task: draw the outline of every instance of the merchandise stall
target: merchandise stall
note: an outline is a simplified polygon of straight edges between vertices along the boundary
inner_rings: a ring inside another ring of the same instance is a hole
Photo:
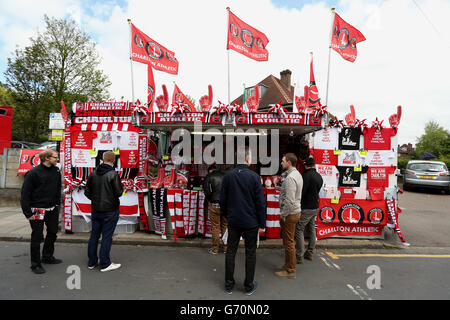
[[[280,222],[279,195],[280,177],[279,161],[282,154],[288,152],[298,153],[303,148],[306,157],[308,152],[307,142],[304,138],[308,133],[321,130],[325,120],[322,113],[315,110],[299,113],[289,113],[279,105],[275,105],[269,112],[239,112],[240,107],[220,105],[203,112],[189,112],[178,107],[169,112],[150,112],[144,107],[135,108],[133,123],[147,133],[151,144],[156,151],[150,157],[148,165],[150,209],[154,232],[165,239],[172,234],[175,241],[179,238],[202,237],[211,237],[211,225],[209,218],[208,206],[202,187],[209,165],[225,163],[236,155],[237,139],[246,139],[246,145],[251,147],[258,144],[258,150],[267,155],[272,146],[271,135],[277,134],[277,166],[274,173],[265,176],[260,160],[250,167],[261,175],[267,210],[267,225],[266,232],[259,235],[264,239],[280,239]],[[193,162],[170,157],[175,149],[186,139],[189,143],[188,159]],[[211,160],[207,161],[202,156],[213,150],[213,153],[220,149],[225,153],[219,161]],[[209,136],[218,134],[224,138],[219,142]],[[182,139],[178,139],[181,128],[185,134]]]
[[[61,145],[64,156],[64,209],[63,218],[65,231],[72,232],[90,232],[91,202],[84,195],[85,186],[89,175],[100,163],[103,153],[108,150],[112,150],[116,155],[115,169],[118,173],[125,191],[120,199],[120,212],[117,232],[127,232],[136,230],[140,220],[144,230],[148,230],[148,222],[144,198],[148,189],[146,177],[147,163],[147,137],[140,128],[131,125],[133,105],[125,102],[113,103],[75,103],[73,107],[71,121],[66,125],[63,143]]]
[[[178,105],[169,112],[151,112],[143,105],[124,103],[78,103],[74,105],[71,124],[66,127],[64,146],[65,163],[64,168],[65,184],[64,223],[66,231],[90,231],[72,227],[79,221],[88,222],[90,218],[90,202],[84,195],[84,188],[88,175],[99,164],[103,150],[114,150],[117,156],[116,167],[126,190],[121,198],[119,226],[126,226],[125,232],[134,232],[140,225],[142,230],[158,234],[164,239],[211,237],[211,225],[209,218],[208,206],[202,187],[210,165],[216,161],[202,159],[205,154],[213,154],[221,148],[225,153],[222,164],[235,156],[237,139],[244,139],[246,144],[267,155],[272,147],[271,135],[277,134],[277,153],[279,157],[288,152],[293,152],[302,160],[311,155],[316,159],[318,172],[322,175],[324,182],[320,195],[320,206],[316,221],[317,238],[339,237],[373,239],[382,237],[385,225],[394,229],[405,244],[398,225],[398,191],[396,174],[397,156],[397,129],[400,118],[400,111],[389,118],[389,128],[376,119],[370,126],[355,118],[353,113],[346,116],[346,124],[327,112],[326,107],[309,108],[299,113],[288,112],[278,104],[266,112],[243,112],[239,106],[229,106],[221,105],[207,109],[203,112],[190,112]],[[279,239],[281,235],[279,202],[280,168],[268,175],[263,174],[264,165],[259,162],[251,166],[261,177],[267,208],[267,227],[265,233],[259,235],[264,239]],[[187,141],[189,147],[181,152],[173,152]],[[210,136],[219,133],[224,138],[218,142]],[[303,162],[299,161],[297,168],[303,173]]]
[[[355,119],[355,113],[352,105],[351,112],[345,116],[346,123],[335,118],[331,119],[327,127],[308,136],[312,154],[316,160],[316,168],[323,178],[324,184],[320,194],[319,210],[316,221],[317,230],[316,234],[318,239],[331,237],[372,239],[383,238],[383,231],[385,226],[394,230],[404,245],[408,245],[399,228],[398,221],[398,215],[401,211],[398,205],[398,193],[403,191],[397,187],[397,134],[401,113],[401,106],[397,108],[397,113],[392,115],[387,126],[377,119],[368,125],[362,120]]]

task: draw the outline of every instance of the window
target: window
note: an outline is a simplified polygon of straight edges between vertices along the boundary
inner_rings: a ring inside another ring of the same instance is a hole
[[[408,169],[415,171],[425,171],[436,172],[447,171],[447,170],[446,166],[442,164],[430,163],[413,163],[408,166]]]

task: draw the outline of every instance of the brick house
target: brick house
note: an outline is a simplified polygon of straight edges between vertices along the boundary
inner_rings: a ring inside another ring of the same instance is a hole
[[[404,157],[411,156],[411,155],[415,150],[412,145],[411,143],[407,143],[409,144],[398,145],[398,154],[400,157]]]
[[[260,95],[260,99],[258,111],[261,112],[266,112],[270,108],[268,104],[273,104],[277,103],[282,99],[282,106],[288,111],[292,111],[294,88],[291,84],[291,76],[292,72],[287,69],[280,72],[280,78],[270,75],[263,80],[258,83]],[[253,86],[245,88],[247,97],[254,95],[254,84]],[[243,94],[231,102],[234,103],[242,104],[243,102]]]

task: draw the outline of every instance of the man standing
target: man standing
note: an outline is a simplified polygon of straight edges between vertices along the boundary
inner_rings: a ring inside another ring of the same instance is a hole
[[[296,278],[296,270],[295,247],[294,236],[296,223],[299,221],[300,215],[300,204],[303,184],[303,180],[301,175],[296,168],[297,162],[297,157],[292,153],[287,153],[282,159],[281,164],[284,171],[282,175],[282,180],[283,180],[280,191],[280,211],[281,217],[280,221],[283,243],[285,250],[285,264],[277,268],[281,271],[274,272],[278,277]]]
[[[225,217],[221,215],[219,202],[220,200],[220,195],[221,191],[222,181],[224,174],[219,168],[218,170],[214,164],[207,170],[210,172],[207,176],[204,183],[204,190],[206,199],[208,202],[208,207],[212,229],[212,247],[207,251],[211,254],[216,255],[219,251],[219,247],[222,243],[223,247],[223,250],[226,254],[227,247],[223,243],[220,238],[220,234],[224,234],[227,227],[227,221]]]
[[[301,202],[301,216],[299,221],[296,225],[295,235],[296,249],[296,257],[298,265],[304,263],[304,259],[313,260],[313,255],[316,243],[315,218],[316,218],[319,206],[319,193],[323,184],[323,180],[320,174],[316,171],[315,166],[316,163],[314,158],[310,157],[305,162],[305,171],[303,175],[303,186]],[[304,234],[305,227],[309,233],[310,237],[308,248],[305,253]]]
[[[57,236],[58,228],[59,208],[61,197],[61,176],[59,170],[56,166],[58,159],[58,153],[52,149],[48,149],[39,153],[40,164],[28,172],[25,176],[21,192],[21,205],[23,213],[29,221],[32,230],[30,247],[31,251],[31,268],[34,273],[39,274],[45,273],[45,270],[40,263],[53,264],[59,264],[63,260],[57,259],[53,256],[54,252],[54,246]],[[47,234],[44,243],[41,261],[40,248],[40,244],[43,238],[43,232],[44,222],[47,229]]]
[[[234,278],[235,258],[241,236],[242,234],[245,241],[245,275],[244,286],[246,295],[250,295],[255,292],[258,284],[254,280],[256,261],[256,256],[257,240],[259,232],[265,231],[266,221],[266,217],[264,197],[260,177],[248,168],[251,163],[251,154],[249,148],[245,148],[245,159],[244,164],[238,164],[236,168],[227,172],[223,178],[222,183],[222,188],[220,196],[220,207],[222,214],[228,221],[228,228],[227,249],[225,263],[225,292],[231,295],[235,282]]]
[[[89,259],[88,266],[89,269],[93,269],[98,265],[97,246],[101,234],[102,240],[100,251],[100,268],[102,272],[114,270],[121,267],[121,264],[112,263],[110,259],[110,252],[112,244],[112,237],[119,218],[120,198],[123,192],[123,188],[118,174],[113,167],[115,162],[115,155],[112,151],[108,151],[103,154],[103,161],[89,177],[86,186],[85,194],[87,198],[91,200],[92,214],[91,213],[92,223],[92,230],[88,245],[88,255]]]

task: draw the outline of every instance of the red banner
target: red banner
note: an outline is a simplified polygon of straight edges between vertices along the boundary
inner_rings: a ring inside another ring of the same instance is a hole
[[[316,233],[317,239],[327,238],[333,236],[349,236],[372,237],[382,235],[383,227],[387,224],[388,218],[388,212],[385,200],[374,201],[360,200],[355,199],[349,200],[340,200],[338,204],[331,203],[331,199],[319,199],[319,211],[317,216],[316,223],[318,228]]]
[[[40,164],[39,153],[43,151],[44,150],[28,149],[22,149],[21,151],[19,164],[18,173],[19,175],[24,174],[25,174],[30,170]]]
[[[362,33],[358,30],[346,22],[335,12],[335,17],[333,25],[332,35],[332,39],[331,44],[333,49],[341,55],[343,59],[352,62],[356,61],[357,53],[357,49],[356,44],[362,41],[366,40]]]
[[[178,74],[178,61],[175,57],[175,53],[169,50],[152,39],[142,32],[131,23],[132,37],[131,43],[132,51],[132,60],[138,62],[150,65],[157,70],[166,72],[170,74]]]
[[[150,111],[153,111],[153,104],[155,100],[155,85],[152,67],[149,65],[147,66],[148,70],[148,89],[147,106]]]
[[[308,106],[321,106],[318,90],[315,80],[313,68],[313,59],[311,56],[310,71],[310,83],[308,93]]]
[[[268,61],[268,51],[266,47],[269,41],[265,34],[252,27],[241,20],[230,11],[229,10],[228,28],[227,49],[231,49],[248,57],[257,61]]]
[[[172,100],[172,104],[173,106],[175,102],[179,104],[180,105],[184,105],[189,107],[189,112],[197,112],[197,110],[191,101],[187,98],[185,96],[181,91],[175,83]]]

